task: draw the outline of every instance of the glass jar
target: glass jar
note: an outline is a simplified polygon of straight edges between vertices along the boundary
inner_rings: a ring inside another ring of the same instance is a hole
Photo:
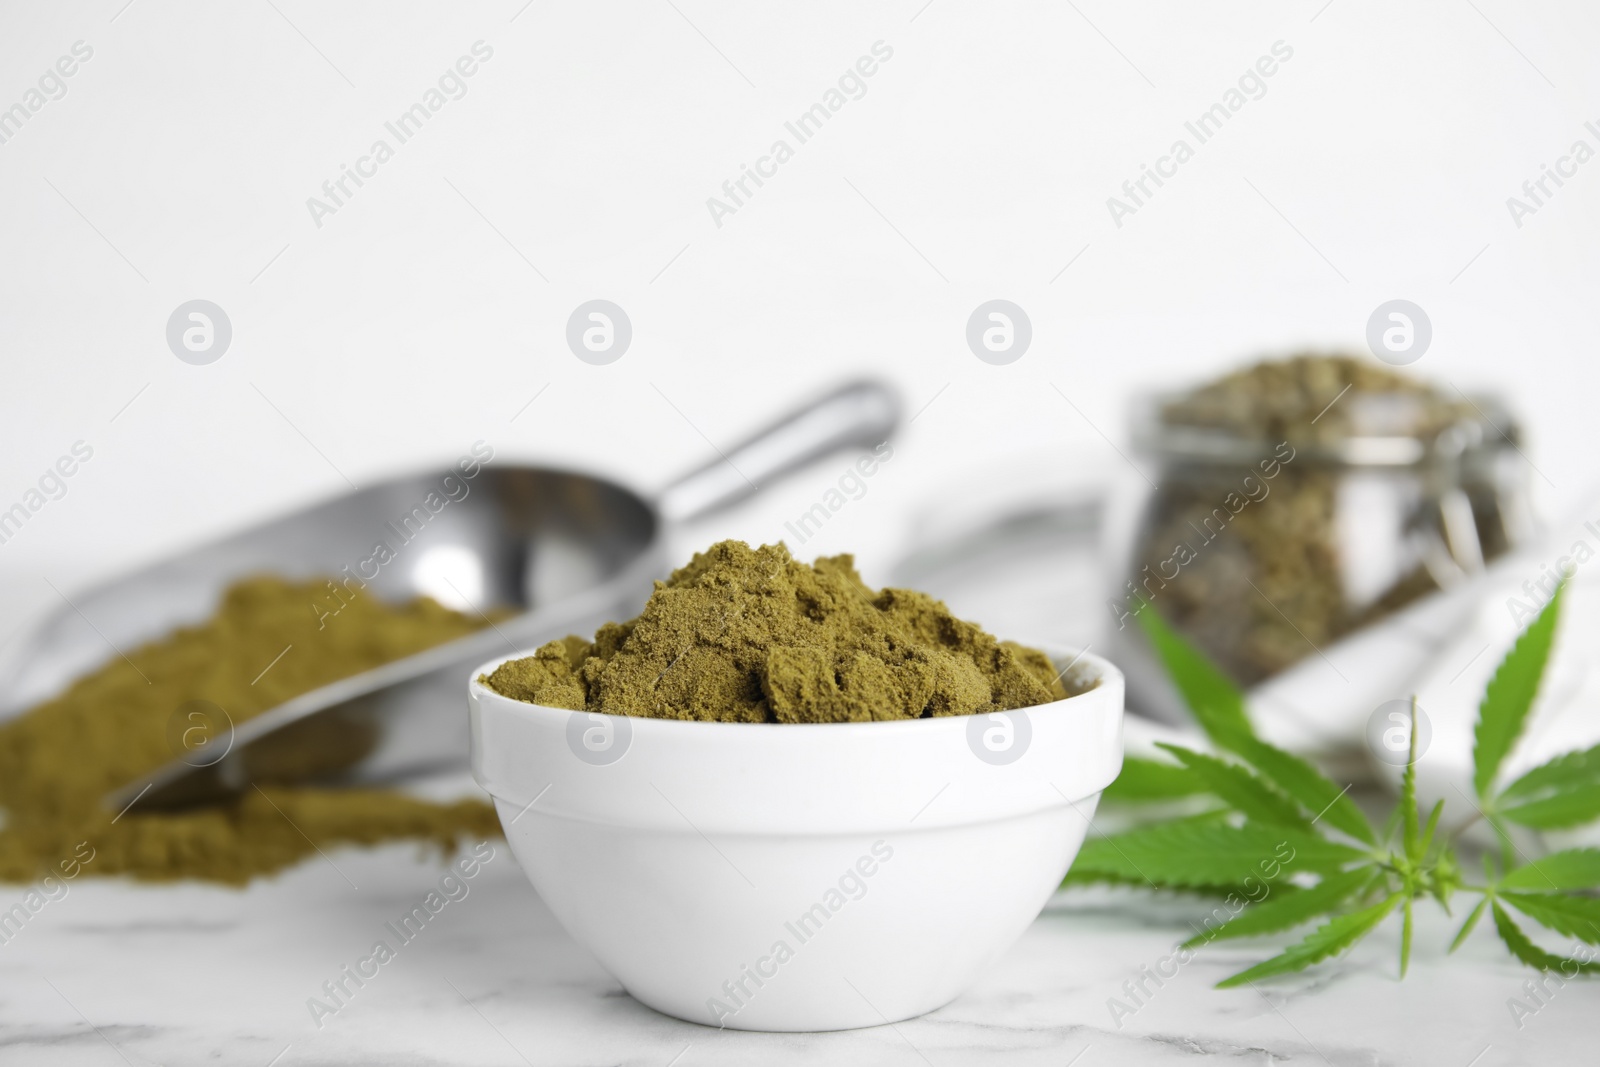
[[[1142,510],[1123,594],[1110,605],[1119,627],[1149,606],[1244,686],[1254,685],[1433,591],[1455,588],[1533,534],[1520,429],[1495,398],[1446,395],[1386,369],[1337,357],[1302,357],[1282,363],[1261,365],[1189,394],[1149,396],[1135,408],[1134,437],[1137,453],[1157,464],[1156,483]]]

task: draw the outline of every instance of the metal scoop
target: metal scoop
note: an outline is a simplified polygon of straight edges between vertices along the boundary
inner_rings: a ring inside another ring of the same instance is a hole
[[[519,650],[635,614],[668,566],[662,545],[663,526],[698,518],[742,500],[770,481],[834,450],[883,442],[898,422],[898,398],[881,383],[859,382],[844,386],[791,413],[665,489],[653,501],[608,480],[570,471],[489,463],[468,480],[455,468],[393,479],[208,544],[82,594],[21,641],[0,674],[0,716],[48,698],[116,652],[209,617],[227,585],[248,574],[265,572],[292,578],[350,575],[382,540],[394,546],[394,558],[361,580],[379,598],[398,602],[424,593],[471,614],[509,608],[513,613],[476,633],[321,687],[235,725],[223,709],[197,702],[174,711],[171,762],[106,798],[112,808],[181,806],[237,793],[251,784],[325,778],[372,781],[468,763],[467,717],[461,707],[463,672],[500,652]],[[448,490],[451,500],[433,515],[419,506],[431,492],[438,501]]]

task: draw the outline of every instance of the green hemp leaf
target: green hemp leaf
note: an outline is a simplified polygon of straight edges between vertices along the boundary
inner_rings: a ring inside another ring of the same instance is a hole
[[[1497,933],[1513,956],[1535,969],[1558,971],[1565,978],[1600,972],[1595,952],[1579,946],[1567,957],[1534,943],[1510,917],[1509,908],[1552,932],[1591,946],[1600,943],[1600,849],[1574,848],[1529,861],[1513,839],[1510,824],[1536,829],[1572,827],[1600,819],[1600,746],[1555,757],[1496,792],[1498,773],[1522,736],[1555,642],[1565,581],[1498,665],[1480,704],[1474,739],[1474,812],[1462,824],[1442,835],[1443,800],[1424,816],[1416,797],[1416,704],[1412,701],[1410,758],[1403,773],[1400,796],[1381,835],[1348,792],[1309,761],[1260,740],[1250,723],[1244,696],[1228,677],[1151,610],[1139,613],[1143,631],[1214,750],[1208,753],[1169,743],[1158,746],[1167,758],[1130,758],[1104,799],[1130,810],[1181,803],[1184,815],[1151,818],[1121,833],[1092,837],[1081,849],[1063,885],[1110,884],[1220,896],[1226,901],[1182,947],[1196,949],[1216,940],[1279,934],[1316,923],[1311,931],[1273,956],[1217,983],[1223,988],[1291,974],[1342,954],[1399,911],[1401,924],[1399,974],[1404,977],[1411,955],[1414,908],[1430,898],[1448,912],[1456,892],[1479,897],[1448,948],[1454,952],[1488,911]],[[1456,850],[1463,831],[1486,819],[1500,841],[1499,857],[1485,855],[1482,883],[1467,883]]]

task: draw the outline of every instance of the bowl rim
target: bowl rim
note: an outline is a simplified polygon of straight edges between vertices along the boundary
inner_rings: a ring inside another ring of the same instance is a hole
[[[779,729],[790,731],[802,730],[814,734],[819,731],[851,731],[855,737],[867,732],[912,731],[932,732],[988,715],[1062,708],[1075,702],[1085,702],[1124,682],[1123,672],[1108,659],[1090,651],[1088,647],[1077,649],[1046,643],[1035,643],[1029,646],[1048,655],[1054,664],[1067,660],[1063,673],[1080,663],[1093,666],[1097,683],[1087,690],[1044,703],[998,712],[980,712],[923,718],[839,723],[795,723],[710,721],[622,715],[542,705],[506,696],[491,689],[479,680],[504,663],[533,655],[532,649],[497,657],[474,669],[469,677],[468,695],[474,700],[499,705],[513,712],[537,717],[541,713],[598,715],[608,719],[626,719],[632,729],[700,731],[704,734]]]

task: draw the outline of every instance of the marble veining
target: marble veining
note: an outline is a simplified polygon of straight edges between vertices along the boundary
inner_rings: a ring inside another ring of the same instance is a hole
[[[1532,974],[1512,963],[1487,929],[1480,929],[1454,957],[1443,954],[1452,929],[1445,918],[1421,908],[1411,975],[1396,980],[1397,929],[1387,926],[1346,958],[1296,979],[1219,992],[1212,983],[1268,953],[1273,942],[1211,945],[1134,1006],[1127,989],[1142,969],[1171,952],[1204,906],[1146,891],[1080,891],[1059,896],[978,986],[936,1013],[892,1026],[829,1034],[746,1034],[681,1023],[637,1004],[557,924],[506,853],[484,867],[469,896],[445,911],[337,1012],[316,1022],[306,1004],[344,964],[368,950],[399,902],[419,897],[438,879],[439,867],[409,846],[336,852],[337,871],[319,858],[245,889],[82,880],[0,948],[0,1063],[324,1065],[639,1065],[643,1067],[809,1063],[947,1065],[1006,1063],[1088,1067],[1104,1064],[1440,1064],[1456,1067],[1578,1062],[1592,1050],[1589,1022],[1600,1003],[1600,984],[1572,983],[1554,992],[1519,1028],[1507,1005]],[[0,906],[21,890],[0,886]],[[1114,998],[1133,1012],[1113,1013]]]

